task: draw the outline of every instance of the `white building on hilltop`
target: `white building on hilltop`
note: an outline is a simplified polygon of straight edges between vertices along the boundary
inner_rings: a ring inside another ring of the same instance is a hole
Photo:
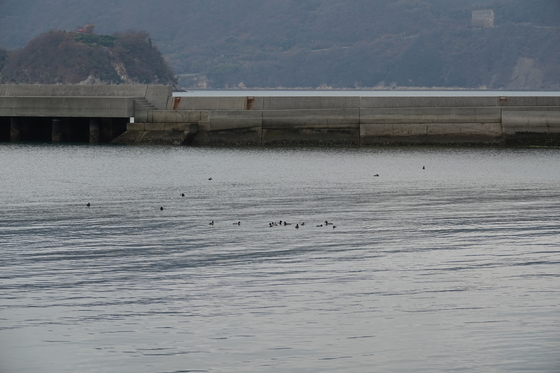
[[[494,12],[491,10],[478,10],[472,12],[472,23],[473,27],[477,27],[490,28],[494,26]]]

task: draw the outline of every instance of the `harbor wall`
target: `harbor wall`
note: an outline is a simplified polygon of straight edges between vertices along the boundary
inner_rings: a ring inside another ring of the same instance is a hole
[[[431,144],[454,145],[560,145],[560,96],[486,96],[482,97],[460,96],[437,97],[415,96],[404,97],[312,96],[270,97],[266,96],[228,97],[173,97],[171,87],[144,85],[0,85],[0,142],[31,141],[70,141],[109,142],[127,144],[219,145],[382,145]]]
[[[167,141],[155,141],[161,136],[174,139],[173,144],[212,145],[424,145],[432,144],[459,145],[560,145],[560,97],[386,97],[169,97],[165,110],[149,110],[144,118],[129,124],[127,133],[114,142],[127,143],[134,142],[163,143]]]
[[[0,85],[0,142],[41,141],[64,142],[88,142],[93,143],[110,142],[125,132],[132,116],[146,122],[149,111],[166,109],[167,103],[172,94],[172,88],[167,86],[135,85],[12,85]]]

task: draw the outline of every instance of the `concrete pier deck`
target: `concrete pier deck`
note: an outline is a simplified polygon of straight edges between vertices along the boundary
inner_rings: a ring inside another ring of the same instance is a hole
[[[18,142],[23,141],[80,142],[110,142],[127,130],[126,126],[131,117],[145,118],[149,110],[165,109],[172,92],[171,87],[141,85],[0,85],[0,141]]]

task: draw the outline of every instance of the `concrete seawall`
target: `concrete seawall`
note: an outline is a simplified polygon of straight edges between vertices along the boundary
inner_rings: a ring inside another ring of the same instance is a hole
[[[126,131],[130,117],[135,117],[146,122],[148,110],[164,110],[172,93],[171,87],[144,85],[0,85],[0,142],[35,141],[70,142],[110,142]]]
[[[413,144],[472,145],[560,145],[560,97],[344,97],[168,97],[166,110],[149,110],[143,118],[136,118],[136,122],[128,124],[126,132],[113,142],[119,143],[157,143],[203,145],[409,145]]]
[[[0,141],[107,142],[126,144],[217,145],[381,145],[430,144],[455,145],[459,144],[480,145],[560,145],[560,96],[433,97],[418,96],[402,97],[307,96],[299,97],[173,97],[171,87],[143,85],[101,86],[53,85],[0,85]]]

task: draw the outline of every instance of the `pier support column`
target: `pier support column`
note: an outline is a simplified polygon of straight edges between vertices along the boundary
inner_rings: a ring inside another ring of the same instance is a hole
[[[62,121],[59,119],[52,119],[52,142],[55,143],[59,143],[63,141],[63,136]]]
[[[96,144],[100,142],[101,126],[101,119],[99,118],[90,118],[89,121],[89,143],[92,144]]]
[[[21,141],[22,137],[22,132],[20,120],[19,118],[11,118],[10,127],[10,141],[13,142],[17,142]]]

